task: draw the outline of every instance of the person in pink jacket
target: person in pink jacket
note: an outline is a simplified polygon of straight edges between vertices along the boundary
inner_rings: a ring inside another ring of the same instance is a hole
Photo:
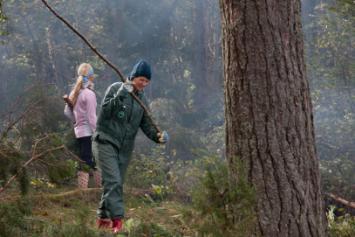
[[[89,175],[88,171],[92,170],[94,175],[96,186],[101,186],[101,182],[100,175],[96,169],[95,163],[93,159],[92,152],[91,138],[96,129],[96,108],[97,104],[95,92],[93,91],[94,83],[93,84],[94,74],[92,66],[87,63],[82,63],[79,67],[77,71],[78,76],[75,84],[69,96],[69,99],[73,107],[72,109],[74,120],[73,118],[75,136],[78,142],[80,150],[80,159],[86,164],[81,164],[78,173],[78,188],[88,188]]]

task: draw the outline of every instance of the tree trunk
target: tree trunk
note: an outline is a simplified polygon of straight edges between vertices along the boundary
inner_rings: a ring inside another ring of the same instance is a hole
[[[55,83],[55,85],[60,85],[60,86],[62,89],[64,85],[63,80],[59,80],[58,71],[57,73],[55,58],[55,53],[53,39],[52,35],[52,31],[51,26],[47,26],[49,27],[46,30],[46,40],[48,51],[48,63],[51,68],[52,73],[53,77],[51,83]]]
[[[256,198],[257,232],[262,236],[282,237],[293,236],[325,236],[325,228],[323,206],[320,185],[319,165],[316,153],[312,109],[309,86],[307,82],[303,51],[303,39],[301,25],[300,0],[288,0],[282,1],[272,0],[264,1],[250,0],[246,1],[220,0],[220,5],[222,18],[225,100],[226,138],[226,154],[228,161],[231,185],[235,185],[238,178],[236,170],[237,159],[242,159],[247,167],[248,177],[256,191]]]
[[[206,97],[208,93],[207,93],[206,87],[200,85],[205,85],[206,81],[207,73],[207,56],[206,47],[208,44],[206,33],[206,6],[205,0],[195,0],[194,19],[193,18],[194,24],[194,46],[195,48],[193,58],[194,56],[194,67],[192,76],[194,81],[196,84],[196,90],[194,94],[195,105],[199,111],[199,107],[203,107],[203,102]]]

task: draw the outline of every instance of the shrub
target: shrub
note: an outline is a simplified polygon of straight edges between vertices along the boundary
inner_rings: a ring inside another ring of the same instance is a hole
[[[253,224],[255,223],[255,215],[254,211],[255,203],[255,195],[254,190],[247,181],[242,164],[238,164],[239,181],[236,187],[230,187],[228,180],[228,171],[226,163],[223,161],[216,159],[214,164],[208,166],[205,174],[201,179],[201,181],[193,193],[193,202],[196,212],[196,216],[193,222],[201,236],[250,236]]]
[[[150,188],[154,185],[165,185],[167,181],[167,173],[168,167],[166,159],[164,155],[160,152],[159,147],[152,155],[148,156],[141,154],[134,154],[134,155],[128,169],[126,176],[126,180],[128,185],[138,188]]]
[[[348,214],[338,217],[335,216],[336,207],[335,206],[331,206],[327,213],[328,226],[329,230],[330,237],[351,237],[355,236],[355,217],[351,216]]]
[[[86,207],[80,205],[76,208],[77,210],[76,215],[73,219],[78,220],[73,224],[59,224],[55,225],[49,224],[43,229],[42,234],[43,237],[96,237],[100,236],[98,232],[90,227],[91,226],[90,221],[90,210]]]
[[[161,226],[153,223],[144,223],[138,220],[130,219],[128,220],[127,220],[125,224],[125,228],[128,232],[128,236],[136,237],[140,236],[155,237],[153,236],[166,237],[174,237],[179,236],[175,233],[171,233]]]
[[[31,215],[31,206],[27,199],[21,199],[15,203],[9,203],[11,204],[3,203],[0,204],[0,232],[2,237],[24,236],[27,232],[30,227],[26,221],[25,217]]]

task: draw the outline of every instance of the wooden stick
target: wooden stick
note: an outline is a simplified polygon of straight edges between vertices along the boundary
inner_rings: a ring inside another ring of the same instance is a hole
[[[61,16],[52,8],[51,7],[46,0],[41,0],[43,3],[49,10],[51,12],[60,20],[67,26],[78,36],[83,40],[94,53],[110,67],[117,73],[121,81],[124,82],[126,81],[123,75],[118,68],[101,54],[84,36],[76,29],[65,19]],[[131,92],[130,94],[138,103],[144,110],[144,111],[150,120],[152,124],[157,130],[160,134],[161,132],[160,128],[156,125],[151,116],[149,110],[144,104],[138,97],[138,96],[133,93],[135,92]]]
[[[352,202],[344,199],[339,196],[336,195],[332,193],[326,193],[327,196],[340,203],[348,207],[355,209],[355,202]]]
[[[74,107],[74,106],[71,100],[70,100],[68,95],[66,93],[63,97],[63,99],[65,102],[66,103],[67,103],[70,108],[73,109]]]
[[[65,19],[61,16],[52,8],[51,7],[46,0],[41,0],[43,3],[49,10],[51,12],[66,25],[77,35],[88,45],[91,50],[95,52],[95,54],[113,69],[119,76],[122,82],[125,82],[124,76],[123,75],[117,67],[107,59],[99,52],[97,50],[80,32],[76,29]]]
[[[64,150],[77,161],[80,163],[81,163],[85,164],[86,162],[82,160],[76,155],[72,152],[66,147],[65,146]]]

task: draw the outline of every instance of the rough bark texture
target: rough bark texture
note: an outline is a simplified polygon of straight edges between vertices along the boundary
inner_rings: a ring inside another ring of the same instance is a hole
[[[222,19],[225,92],[226,144],[226,154],[229,162],[231,183],[235,183],[237,179],[236,168],[236,159],[243,159],[247,165],[249,179],[255,187],[257,198],[256,212],[257,216],[257,228],[262,236],[283,237],[294,236],[325,236],[325,230],[323,208],[320,186],[319,164],[316,153],[311,101],[304,60],[300,5],[300,0],[247,0],[243,1],[229,0],[220,0],[220,4]]]

